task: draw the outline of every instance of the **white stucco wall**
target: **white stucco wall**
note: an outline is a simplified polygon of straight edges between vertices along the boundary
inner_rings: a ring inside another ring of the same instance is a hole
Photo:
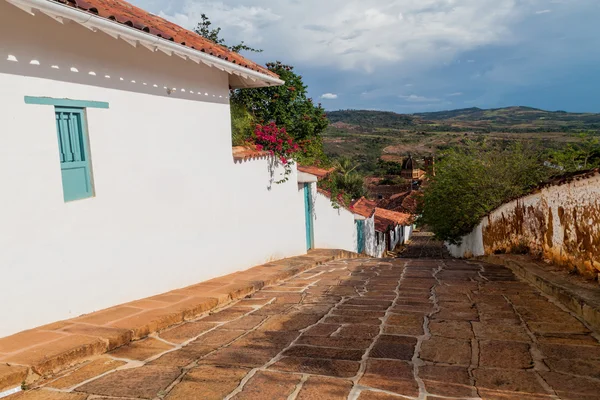
[[[365,253],[370,256],[378,258],[382,256],[384,249],[383,251],[385,245],[380,240],[378,244],[375,228],[374,214],[370,217],[365,219],[364,224],[365,249]]]
[[[3,190],[0,211],[0,274],[3,284],[0,293],[0,336],[171,290],[272,260],[305,253],[304,204],[294,174],[286,184],[271,186],[267,159],[235,164],[232,158],[227,74],[218,70],[128,44],[74,24],[61,25],[41,15],[33,17],[0,0],[0,104],[2,123],[0,130],[0,184]],[[24,95],[109,102],[110,109],[86,109],[95,197],[64,203],[53,106],[24,104]],[[330,242],[346,249],[351,239]],[[163,86],[178,89],[169,96]],[[338,225],[351,235],[355,232],[342,224]],[[319,223],[333,220],[319,215]],[[6,61],[10,54],[19,62]],[[34,59],[41,65],[29,64]]]
[[[314,242],[316,248],[327,248],[342,249],[355,252],[357,251],[357,230],[354,219],[354,214],[342,207],[336,209],[332,206],[331,201],[328,197],[316,191],[315,184],[312,184],[313,189],[312,196],[314,203],[313,211],[314,219]]]
[[[452,256],[458,258],[467,258],[481,256],[485,254],[483,245],[482,228],[483,224],[485,224],[485,219],[468,235],[463,237],[461,243],[457,245],[446,243],[446,246]]]

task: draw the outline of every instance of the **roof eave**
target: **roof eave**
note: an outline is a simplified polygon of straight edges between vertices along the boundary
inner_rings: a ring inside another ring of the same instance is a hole
[[[128,26],[57,2],[45,0],[5,0],[8,2],[30,14],[35,16],[35,11],[39,11],[60,23],[64,23],[64,20],[69,20],[77,23],[95,32],[99,30],[115,38],[123,40],[134,47],[140,45],[153,52],[160,51],[170,56],[175,55],[184,59],[216,68],[227,73],[231,76],[230,81],[230,87],[234,89],[259,87],[278,86],[286,83],[277,77],[272,76],[237,65],[219,58],[148,33],[134,29]]]

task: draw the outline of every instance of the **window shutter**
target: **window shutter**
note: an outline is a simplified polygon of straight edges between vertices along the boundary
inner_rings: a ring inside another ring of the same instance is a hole
[[[84,116],[83,109],[77,109],[56,107],[55,111],[57,132],[61,166],[64,201],[70,201],[80,199],[92,196],[92,186],[87,137],[85,129]]]

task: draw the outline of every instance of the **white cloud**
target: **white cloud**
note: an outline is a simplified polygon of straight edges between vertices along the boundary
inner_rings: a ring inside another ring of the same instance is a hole
[[[407,101],[412,102],[420,102],[418,103],[425,102],[438,102],[441,100],[437,98],[431,98],[412,94],[407,96],[405,95],[400,95],[399,97]]]
[[[337,94],[329,93],[325,93],[320,96],[321,99],[324,99],[331,100],[339,98]]]
[[[454,92],[456,93],[451,93],[446,96],[450,97],[454,97],[461,96],[464,94],[461,92]]]
[[[453,60],[462,52],[477,49],[486,45],[502,43],[513,40],[511,29],[522,17],[535,11],[533,5],[517,0],[402,0],[375,0],[363,1],[329,0],[276,1],[270,0],[184,0],[177,4],[177,9],[166,0],[137,0],[137,4],[160,1],[163,6],[162,16],[189,28],[195,27],[203,12],[209,16],[214,26],[223,28],[223,36],[232,43],[244,40],[248,45],[265,49],[265,55],[292,63],[376,72],[392,64],[404,71],[420,71],[423,67],[434,66]]]
[[[543,14],[550,13],[553,11],[549,9],[544,9],[546,10],[540,10],[535,12],[535,14],[539,14],[537,15]]]

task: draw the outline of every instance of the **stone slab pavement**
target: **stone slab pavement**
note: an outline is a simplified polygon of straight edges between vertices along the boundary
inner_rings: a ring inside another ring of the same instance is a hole
[[[6,337],[0,339],[0,398],[8,390],[13,390],[21,384],[32,384],[43,378],[60,372],[69,367],[148,336],[152,333],[203,316],[219,307],[225,306],[265,286],[274,284],[322,263],[340,258],[351,258],[359,255],[345,251],[316,249],[305,255],[275,261],[190,286],[63,321],[53,323]]]
[[[600,399],[600,343],[597,335],[570,313],[526,283],[518,280],[507,267],[476,262],[424,258],[420,259],[360,259],[332,261],[305,271],[281,283],[267,286],[227,307],[202,318],[182,323],[128,344],[39,383],[34,389],[11,396],[10,400],[67,400],[150,399],[180,400],[209,399],[305,400],[336,399],[382,400],[413,399]]]

